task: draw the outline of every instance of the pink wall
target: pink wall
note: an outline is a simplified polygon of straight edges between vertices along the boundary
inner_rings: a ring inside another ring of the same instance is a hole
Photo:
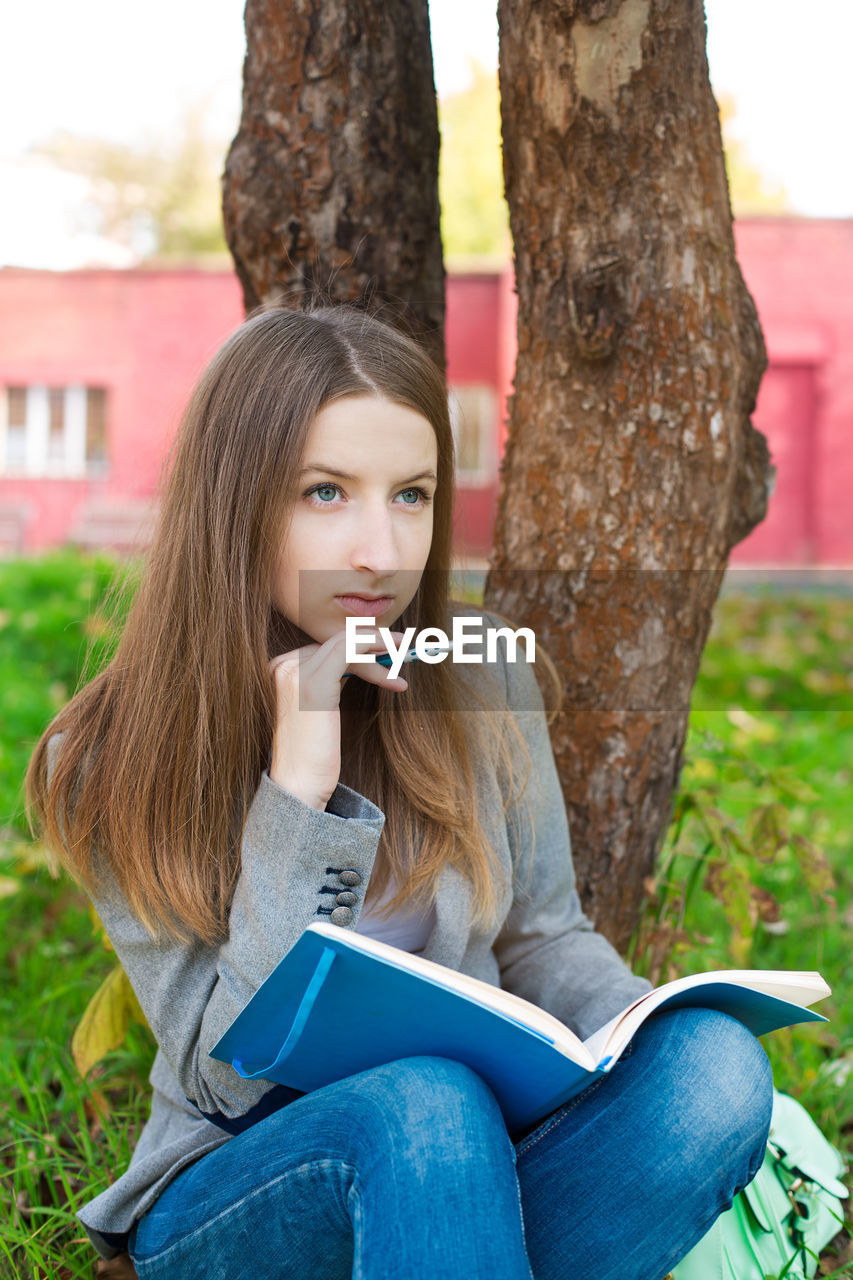
[[[755,299],[771,363],[760,392],[754,424],[766,434],[778,468],[777,488],[770,501],[767,520],[734,552],[734,563],[817,563],[828,566],[853,566],[853,333],[853,220],[764,219],[743,220],[736,225],[736,242],[744,276]],[[804,552],[794,556],[796,538]]]
[[[761,219],[740,220],[735,227],[738,256],[746,282],[755,300],[765,336],[769,360],[752,422],[766,437],[777,474],[765,521],[732,551],[731,562],[739,566],[853,566],[853,358],[853,220]],[[507,327],[498,342],[509,352],[508,369],[514,357],[514,312],[499,305],[500,292],[511,289],[511,273],[492,291],[492,312]],[[469,328],[485,333],[495,324],[485,304],[477,317],[469,317]],[[479,541],[489,545],[491,525],[479,530]]]
[[[480,383],[489,385],[497,391],[496,416],[493,435],[495,463],[499,452],[498,430],[505,420],[515,354],[515,300],[511,274],[490,272],[451,276],[447,282],[446,340],[448,380],[450,384]],[[489,484],[472,486],[459,482],[457,493],[455,536],[456,547],[468,555],[487,557],[490,548],[498,487],[497,468],[495,464]]]
[[[196,270],[124,272],[105,270],[59,273],[8,269],[0,270],[0,386],[42,383],[51,386],[80,385],[106,387],[110,465],[107,475],[78,480],[0,477],[0,504],[28,506],[24,549],[37,550],[66,540],[87,504],[140,504],[153,496],[161,463],[195,379],[219,343],[242,318],[239,288],[233,275]]]
[[[65,541],[79,528],[82,516],[96,506],[133,513],[152,498],[162,460],[190,389],[213,351],[242,318],[239,289],[231,273],[188,270],[46,272],[0,269],[0,386],[81,384],[107,387],[110,467],[106,476],[81,479],[0,477],[0,546],[11,515],[25,507],[23,547],[30,551]],[[758,305],[770,359],[753,421],[767,436],[779,475],[766,520],[732,555],[739,565],[853,565],[853,301],[853,221],[758,219],[738,223],[736,235],[742,270]],[[510,270],[499,274],[477,273],[449,277],[447,321],[448,373],[452,384],[486,383],[496,391],[492,470],[483,483],[462,485],[457,506],[458,548],[465,555],[486,556],[490,544],[498,482],[497,470],[515,353],[515,298]]]

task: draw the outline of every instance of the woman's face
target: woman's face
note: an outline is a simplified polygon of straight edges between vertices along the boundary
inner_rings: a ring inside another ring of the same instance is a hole
[[[433,524],[433,500],[437,482],[437,443],[431,423],[416,411],[373,395],[347,397],[327,405],[312,422],[301,467],[298,494],[275,569],[272,603],[286,617],[320,644],[344,628],[346,616],[373,616],[379,625],[391,626],[414,597],[430,551]]]

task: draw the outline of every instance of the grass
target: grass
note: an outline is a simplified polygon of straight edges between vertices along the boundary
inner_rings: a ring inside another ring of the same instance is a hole
[[[13,832],[26,836],[21,785],[32,748],[53,715],[68,701],[84,671],[94,671],[115,635],[114,618],[122,615],[117,601],[118,614],[104,608],[118,567],[106,556],[83,557],[71,552],[62,552],[36,559],[0,562],[0,793],[0,839],[8,844]]]
[[[721,598],[694,695],[681,798],[636,944],[636,967],[661,975],[740,963],[758,967],[820,969],[834,988],[829,1024],[777,1033],[766,1041],[778,1086],[800,1098],[833,1142],[849,1151],[853,1133],[853,990],[846,987],[853,913],[850,798],[853,714],[853,600],[826,596],[782,596],[757,592]],[[113,568],[107,559],[64,554],[0,564],[0,957],[9,977],[0,990],[0,1096],[8,1101],[0,1162],[4,1191],[0,1212],[0,1280],[91,1280],[93,1254],[72,1211],[124,1170],[147,1110],[147,1077],[153,1050],[146,1032],[132,1023],[124,1044],[82,1080],[74,1067],[69,1038],[89,999],[114,962],[95,935],[86,902],[70,882],[50,878],[41,851],[30,843],[23,817],[20,782],[32,747],[49,719],[73,691],[92,644],[97,655],[108,649],[116,630],[102,609]],[[846,1235],[825,1258],[825,1274],[853,1277]]]
[[[736,887],[711,875],[711,892],[696,894],[690,905],[690,931],[676,957],[679,971],[736,963],[757,967],[822,970],[835,993],[821,1010],[831,1017],[831,1024],[778,1033],[767,1041],[778,1086],[799,1096],[835,1143],[845,1143],[853,1120],[853,990],[847,984],[853,911],[853,832],[850,797],[853,736],[853,599],[825,597],[787,598],[758,594],[721,599],[694,693],[682,790],[717,811],[742,843],[723,848],[725,866],[742,874],[740,903]],[[707,847],[708,827],[696,822],[691,837],[681,842],[668,874],[681,883]]]
[[[3,952],[9,975],[2,1000],[2,1096],[9,1101],[2,1151],[5,1190],[0,1223],[0,1276],[72,1280],[92,1275],[93,1252],[72,1208],[104,1188],[126,1165],[147,1111],[146,1075],[153,1052],[144,1035],[134,1027],[127,1042],[91,1080],[82,1081],[72,1060],[69,1045],[70,1026],[112,964],[110,958],[93,939],[89,911],[76,890],[67,882],[54,883],[43,872],[27,876],[27,888],[5,902]]]
[[[104,604],[117,568],[110,559],[63,552],[39,559],[0,563],[0,908],[0,963],[8,977],[0,990],[0,1095],[7,1103],[0,1159],[5,1194],[0,1207],[0,1278],[70,1280],[92,1276],[92,1250],[72,1209],[105,1187],[127,1163],[148,1108],[146,1078],[153,1051],[143,1032],[134,1026],[125,1045],[83,1082],[70,1054],[70,1033],[93,992],[114,962],[95,937],[86,901],[70,882],[50,878],[42,851],[29,840],[23,809],[22,781],[31,750],[47,723],[73,692],[83,672],[92,670],[116,633]]]

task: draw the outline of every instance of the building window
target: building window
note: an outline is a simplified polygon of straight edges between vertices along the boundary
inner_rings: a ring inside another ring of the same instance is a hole
[[[449,408],[456,449],[457,482],[466,487],[486,487],[495,484],[497,472],[497,398],[494,388],[487,384],[453,384],[449,390]]]
[[[27,400],[25,388],[12,387],[7,390],[7,424],[6,428],[5,469],[22,469],[26,460],[26,440]]]
[[[87,468],[105,470],[108,461],[106,435],[106,392],[100,388],[87,388],[86,440],[85,451]]]
[[[10,386],[0,393],[0,474],[45,477],[71,478],[104,473],[108,462],[106,442],[106,391],[102,388],[78,386],[53,387],[37,384],[28,386]]]

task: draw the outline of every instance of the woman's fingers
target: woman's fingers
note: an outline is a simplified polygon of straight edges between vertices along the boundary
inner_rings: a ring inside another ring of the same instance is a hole
[[[285,789],[315,808],[323,810],[339,779],[341,750],[340,733],[340,703],[342,680],[348,669],[345,632],[340,632],[321,644],[312,643],[273,658],[269,664],[276,691],[277,717],[269,776]],[[407,686],[404,679],[391,677],[386,667],[374,663],[355,664],[351,672],[370,682],[401,693]],[[383,647],[377,644],[372,651],[381,651]]]
[[[401,676],[392,677],[387,667],[374,661],[348,663],[346,653],[346,632],[339,632],[321,644],[313,643],[273,658],[269,664],[280,690],[283,685],[298,693],[300,707],[306,709],[311,707],[328,708],[338,703],[340,694],[340,682],[345,675],[356,675],[368,682],[395,691],[403,691],[409,686]],[[360,644],[361,652],[386,653],[385,645],[378,641],[373,644]],[[402,633],[390,632],[396,644],[404,640]]]
[[[351,662],[347,664],[342,675],[355,675],[368,682],[396,691],[404,691],[409,685],[402,676],[391,676],[389,667],[375,661],[368,662]],[[389,652],[384,643],[378,640],[374,643],[358,646],[362,652],[380,654]],[[389,635],[396,647],[405,640],[404,633],[391,631]]]

